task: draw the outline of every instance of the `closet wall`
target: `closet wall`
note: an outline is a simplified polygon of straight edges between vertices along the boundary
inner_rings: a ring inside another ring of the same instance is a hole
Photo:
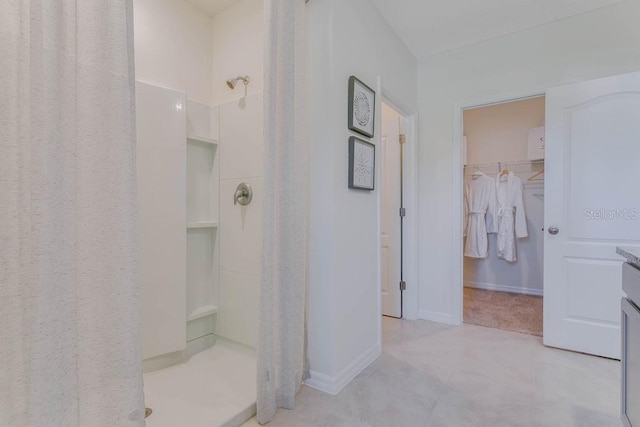
[[[524,184],[524,200],[529,238],[517,239],[517,262],[510,263],[496,257],[496,234],[489,234],[489,257],[484,259],[464,258],[464,286],[536,295],[542,295],[543,285],[543,235],[544,194],[543,181],[527,181],[542,165],[533,165],[523,164],[511,168]],[[467,167],[465,167],[465,181],[471,179],[471,174],[477,169],[494,178],[499,174],[498,162],[518,162],[527,160],[528,138],[529,130],[544,125],[545,109],[545,97],[540,97],[467,110],[463,114],[464,131],[467,141]],[[480,169],[474,165],[483,165]]]

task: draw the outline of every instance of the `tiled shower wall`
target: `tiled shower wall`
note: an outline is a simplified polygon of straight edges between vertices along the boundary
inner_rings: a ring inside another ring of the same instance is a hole
[[[261,93],[220,105],[220,139],[219,144],[220,166],[220,243],[221,265],[219,310],[218,317],[218,335],[254,347],[257,343],[257,329],[260,269],[262,246],[263,159],[263,98]],[[233,198],[236,187],[243,182],[249,183],[253,190],[253,199],[248,206],[234,205]]]

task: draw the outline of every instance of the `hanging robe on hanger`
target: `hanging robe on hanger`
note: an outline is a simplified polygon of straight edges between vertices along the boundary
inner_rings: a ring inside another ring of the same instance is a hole
[[[495,182],[496,187],[497,207],[497,257],[513,263],[517,260],[516,249],[516,238],[524,238],[528,236],[525,212],[523,198],[523,186],[521,180],[511,172],[505,175],[499,175]]]
[[[473,179],[465,185],[464,199],[465,215],[465,234],[466,238],[464,255],[473,258],[486,258],[488,255],[488,242],[487,233],[491,233],[495,232],[495,223],[496,197],[495,193],[496,189],[495,180],[482,173],[474,173]]]

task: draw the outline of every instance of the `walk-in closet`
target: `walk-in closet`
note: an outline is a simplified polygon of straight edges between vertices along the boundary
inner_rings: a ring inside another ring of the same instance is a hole
[[[543,314],[544,141],[545,98],[542,96],[464,110],[463,116],[464,202],[464,294],[463,315],[465,323],[542,336]]]

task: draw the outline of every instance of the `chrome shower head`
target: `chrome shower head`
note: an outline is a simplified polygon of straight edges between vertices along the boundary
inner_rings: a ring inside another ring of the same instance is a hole
[[[236,86],[238,81],[242,81],[246,87],[249,83],[251,79],[247,76],[239,76],[235,78],[227,80],[226,83],[229,88],[233,90]]]

